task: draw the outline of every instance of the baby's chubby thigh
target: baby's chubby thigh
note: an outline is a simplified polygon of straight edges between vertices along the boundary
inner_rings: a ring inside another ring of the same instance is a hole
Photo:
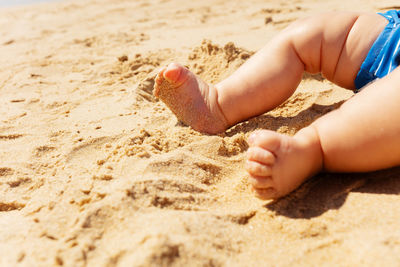
[[[372,45],[389,21],[380,15],[372,13],[348,12],[329,12],[299,20],[294,23],[285,30],[297,54],[303,63],[305,70],[310,73],[316,73],[321,72],[324,77],[338,85],[350,89],[354,89],[354,80],[362,64]]]
[[[346,40],[342,45],[342,50],[339,56],[332,81],[339,85],[349,89],[355,89],[354,81],[359,71],[362,64],[371,48],[388,23],[387,19],[378,14],[372,13],[361,13],[349,31]]]

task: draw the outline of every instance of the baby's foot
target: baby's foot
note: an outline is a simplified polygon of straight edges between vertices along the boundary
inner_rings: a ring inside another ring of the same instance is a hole
[[[222,132],[229,126],[219,106],[217,101],[218,95],[215,87],[206,83],[196,76],[186,68],[176,63],[172,63],[160,71],[155,80],[154,95],[162,100],[181,121],[198,131],[213,134]]]
[[[289,193],[295,189],[306,179],[322,169],[322,160],[323,158],[318,135],[314,128],[312,126],[304,128],[293,137],[280,134],[272,131],[265,130],[253,132],[248,141],[250,146],[247,153],[246,169],[250,176],[249,178],[257,197],[264,199],[276,199]]]

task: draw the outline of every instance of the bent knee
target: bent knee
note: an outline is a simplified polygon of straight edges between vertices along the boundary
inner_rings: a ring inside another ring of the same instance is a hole
[[[317,73],[321,71],[321,61],[320,54],[322,39],[322,34],[323,30],[321,26],[321,16],[313,16],[311,17],[303,18],[298,20],[294,22],[285,30],[288,37],[301,61],[302,61],[305,67],[305,71],[312,73]]]
[[[290,36],[294,48],[305,66],[305,71],[312,73],[316,73],[320,72],[328,79],[332,81],[334,80],[336,69],[349,33],[355,23],[360,15],[360,13],[348,12],[330,12],[302,19],[297,21],[288,27],[287,31]]]

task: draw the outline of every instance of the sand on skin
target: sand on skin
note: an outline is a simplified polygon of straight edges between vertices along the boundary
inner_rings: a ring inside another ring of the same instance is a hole
[[[247,145],[246,138],[254,129],[265,128],[292,135],[318,117],[337,107],[353,94],[318,77],[306,76],[293,97],[275,110],[231,128],[226,134],[212,136],[200,134],[179,123],[166,106],[151,95],[157,70],[172,61],[180,61],[208,82],[216,82],[230,74],[275,34],[294,20],[324,10],[345,10],[382,11],[395,7],[396,1],[327,0],[318,2],[309,0],[293,1],[185,1],[181,0],[141,1],[105,1],[83,0],[0,9],[0,94],[0,266],[47,266],[253,266],[266,263],[276,266],[362,265],[379,266],[397,266],[400,262],[400,196],[399,168],[369,174],[320,174],[303,185],[299,190],[276,202],[264,202],[254,198],[247,182],[243,166]]]

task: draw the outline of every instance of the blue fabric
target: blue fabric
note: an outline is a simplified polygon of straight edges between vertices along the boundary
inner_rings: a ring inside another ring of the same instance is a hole
[[[400,55],[400,11],[396,10],[391,10],[384,13],[378,13],[386,18],[389,22],[372,46],[365,60],[362,64],[359,72],[355,80],[355,85],[358,90],[369,83],[378,78],[382,78],[391,72],[399,65]]]

